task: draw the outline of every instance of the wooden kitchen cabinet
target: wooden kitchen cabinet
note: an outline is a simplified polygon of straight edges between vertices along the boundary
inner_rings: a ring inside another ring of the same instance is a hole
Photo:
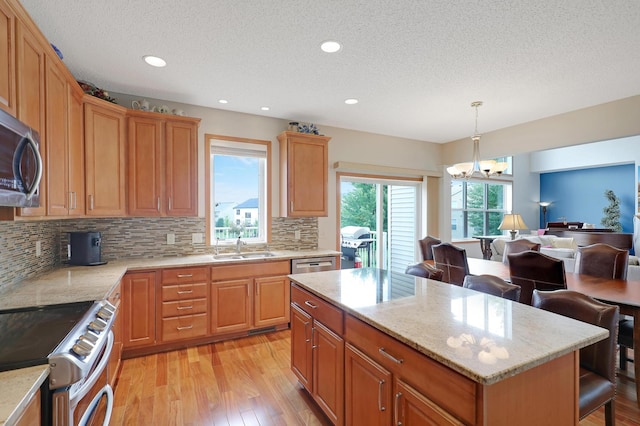
[[[84,99],[85,166],[86,200],[86,215],[91,216],[122,216],[126,215],[125,176],[126,124],[125,117],[126,109],[108,102],[85,94]]]
[[[0,108],[15,116],[16,112],[16,85],[15,62],[15,14],[4,0],[0,2]]]
[[[168,117],[162,114],[137,111],[129,111],[128,125],[129,129],[128,187],[129,191],[129,216],[197,216],[197,130],[200,119],[184,117]]]
[[[260,262],[231,265],[211,266],[211,333],[216,334],[233,333],[269,327],[278,327],[287,326],[290,319],[289,284],[286,274],[290,274],[290,260],[280,260],[271,262]]]
[[[280,196],[281,202],[280,213],[281,217],[315,217],[328,216],[328,144],[330,137],[312,135],[295,132],[282,132],[278,137],[280,144],[280,179],[281,191]]]
[[[291,286],[292,323],[291,332],[291,354],[292,370],[319,406],[335,425],[344,425],[344,341],[342,337],[343,327],[343,315],[342,311],[314,296],[310,293],[296,286]],[[309,377],[309,364],[311,369],[311,374]]]
[[[41,393],[39,389],[31,396],[29,401],[23,411],[15,422],[15,426],[26,426],[41,425]]]
[[[107,299],[116,309],[114,315],[116,316],[112,326],[112,330],[114,338],[114,343],[107,367],[108,383],[113,387],[115,387],[120,368],[123,344],[123,315],[121,307],[122,293],[122,283],[119,283],[111,292],[107,298]]]
[[[125,274],[122,281],[122,297],[123,333],[123,348],[127,348],[152,345],[156,342],[156,316],[155,312],[156,278],[156,272],[151,272],[137,272]]]
[[[207,267],[195,267],[193,268],[182,268],[162,269],[161,274],[161,294],[159,306],[160,318],[160,334],[162,342],[179,341],[208,335],[208,315],[209,271]]]

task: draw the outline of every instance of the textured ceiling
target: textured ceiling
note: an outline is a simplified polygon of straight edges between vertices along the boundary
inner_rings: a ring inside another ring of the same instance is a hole
[[[46,37],[62,51],[66,65],[78,79],[87,80],[107,90],[210,107],[442,143],[468,136],[473,132],[474,112],[469,103],[477,99],[485,102],[479,113],[480,133],[640,94],[640,2],[636,0],[465,0],[186,0],[182,1],[150,0],[21,0]],[[169,66],[159,69],[151,68],[140,59],[148,53],[166,58]],[[333,38],[344,45],[340,52],[328,55],[319,49],[320,42]],[[344,105],[345,98],[358,98],[359,105]],[[217,102],[221,97],[230,101],[224,106]],[[261,111],[260,106],[270,106],[270,111]]]

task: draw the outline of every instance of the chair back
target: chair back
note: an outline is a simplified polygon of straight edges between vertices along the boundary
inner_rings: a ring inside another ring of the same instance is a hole
[[[532,305],[536,307],[598,326],[609,330],[609,338],[580,349],[580,415],[581,419],[604,404],[611,404],[615,396],[616,382],[616,358],[619,315],[619,307],[603,303],[581,293],[569,290],[547,292],[534,290],[532,298]],[[614,417],[612,408],[608,408],[608,417]],[[583,369],[594,374],[586,374],[582,372]],[[613,423],[611,419],[607,424]]]
[[[566,289],[566,279],[564,265],[563,261],[543,254],[535,251],[527,251],[508,255],[510,278],[511,283],[521,286],[520,302],[526,304],[531,304],[533,289],[544,290],[549,290]]]
[[[445,282],[462,286],[465,276],[470,274],[467,259],[466,250],[457,247],[449,243],[441,243],[432,247],[435,267],[439,269],[443,270],[443,281]]]
[[[413,265],[409,265],[405,271],[406,274],[408,274],[424,278],[442,281],[443,275],[443,271],[429,264],[421,262]]]
[[[511,254],[518,253],[531,250],[534,251],[540,251],[541,244],[533,242],[523,238],[524,239],[520,239],[508,241],[505,242],[502,262],[506,265],[508,265],[508,255]]]
[[[578,248],[576,256],[575,273],[584,274],[603,278],[626,279],[627,275],[629,252],[626,250],[619,249],[603,243],[598,243]]]
[[[501,278],[493,275],[480,275],[476,276],[472,275],[468,275],[464,278],[463,287],[500,297],[514,301],[519,301],[521,289],[520,286],[508,283]]]
[[[422,260],[433,260],[432,246],[436,245],[441,243],[441,240],[431,236],[427,236],[419,241],[418,240],[422,256]]]

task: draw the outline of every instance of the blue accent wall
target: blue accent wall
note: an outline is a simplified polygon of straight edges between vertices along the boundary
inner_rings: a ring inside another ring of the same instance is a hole
[[[603,209],[610,204],[604,195],[605,190],[611,189],[620,200],[621,222],[624,233],[633,233],[633,217],[635,213],[635,193],[637,186],[635,179],[635,164],[593,168],[540,174],[540,200],[553,203],[547,208],[547,222],[561,221],[560,217],[565,217],[567,221],[593,223],[598,228],[602,227],[601,222],[604,215]],[[543,227],[542,209],[540,209],[540,223]]]

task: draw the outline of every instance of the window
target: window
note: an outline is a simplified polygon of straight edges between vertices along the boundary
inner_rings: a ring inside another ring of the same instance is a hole
[[[452,239],[470,238],[476,235],[498,235],[503,234],[498,228],[504,214],[511,211],[512,197],[512,184],[507,182],[491,183],[483,181],[473,181],[451,180],[451,203]]]
[[[249,243],[267,242],[269,238],[271,210],[270,193],[270,142],[219,136],[206,135],[206,152],[208,160],[206,173],[207,177],[206,201],[207,205],[207,240],[209,244],[215,244],[217,237],[222,243],[226,240],[234,240],[239,236]]]

